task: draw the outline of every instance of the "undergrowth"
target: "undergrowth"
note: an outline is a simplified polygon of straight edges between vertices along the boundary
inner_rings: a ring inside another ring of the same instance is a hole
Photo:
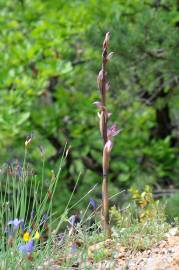
[[[111,216],[114,222],[113,231],[113,237],[123,246],[129,249],[134,251],[141,250],[141,251],[149,248],[156,243],[165,237],[165,233],[169,230],[170,226],[166,221],[165,206],[161,205],[159,201],[154,201],[151,190],[147,185],[144,191],[140,193],[138,189],[130,189],[131,197],[131,201],[129,205],[123,210],[118,210],[115,206],[111,208]]]
[[[0,260],[0,269],[7,270],[14,269],[14,265],[18,269],[73,269],[94,269],[91,265],[107,259],[112,259],[118,245],[125,247],[132,251],[143,250],[149,248],[155,243],[163,238],[170,227],[166,222],[164,209],[159,202],[153,199],[151,190],[147,186],[142,193],[135,189],[130,189],[131,200],[127,206],[122,209],[113,206],[110,211],[110,222],[112,229],[112,238],[108,243],[101,225],[101,209],[102,201],[97,205],[96,201],[91,197],[91,193],[95,188],[95,186],[80,198],[75,204],[71,205],[72,198],[78,183],[77,179],[74,189],[70,197],[63,214],[60,216],[53,212],[53,198],[57,185],[60,185],[60,175],[61,169],[66,157],[67,147],[65,146],[63,154],[59,163],[59,168],[57,172],[53,172],[49,182],[48,188],[45,193],[43,192],[44,175],[43,171],[44,167],[44,160],[42,160],[43,166],[41,177],[33,174],[28,164],[28,143],[25,148],[25,155],[24,160],[21,164],[18,160],[12,165],[4,166],[1,175],[0,212],[1,225]],[[85,197],[89,197],[89,202],[85,209],[78,209],[79,204]],[[77,214],[70,215],[75,208]],[[118,196],[120,193],[111,196]]]

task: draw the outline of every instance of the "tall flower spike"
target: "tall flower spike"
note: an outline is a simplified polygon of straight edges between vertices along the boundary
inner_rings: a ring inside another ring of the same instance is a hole
[[[110,85],[107,79],[107,64],[112,58],[113,52],[108,53],[110,34],[111,33],[107,32],[104,39],[103,43],[102,52],[102,58],[101,69],[97,77],[97,84],[100,91],[100,98],[102,99],[94,104],[101,110],[98,114],[99,120],[99,126],[101,135],[103,142],[103,146],[102,169],[103,176],[102,187],[102,203],[101,222],[107,237],[111,237],[111,231],[109,223],[109,206],[108,185],[108,177],[109,165],[110,153],[112,149],[112,143],[111,139],[119,133],[119,131],[116,126],[117,125],[112,125],[112,127],[108,128],[108,120],[111,114],[108,113],[106,107],[106,96],[109,89]]]

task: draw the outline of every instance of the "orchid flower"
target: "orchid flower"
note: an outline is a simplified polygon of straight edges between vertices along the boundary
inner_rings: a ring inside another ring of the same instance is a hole
[[[118,129],[117,128],[116,124],[114,124],[109,128],[107,130],[107,135],[108,139],[109,139],[117,135],[118,133],[119,135],[120,130]]]

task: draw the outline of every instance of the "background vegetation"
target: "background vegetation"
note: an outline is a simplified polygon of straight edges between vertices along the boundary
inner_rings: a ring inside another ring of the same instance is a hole
[[[178,189],[179,162],[179,58],[179,1],[166,0],[127,0],[76,0],[72,1],[56,0],[0,0],[0,7],[0,147],[1,177],[3,182],[5,172],[17,174],[18,170],[11,170],[14,164],[22,165],[24,153],[24,142],[29,134],[33,135],[32,144],[29,148],[27,159],[32,172],[40,178],[44,162],[45,171],[44,192],[47,188],[52,174],[51,170],[56,170],[65,145],[71,146],[61,174],[61,185],[57,186],[56,205],[60,212],[68,200],[79,174],[80,178],[74,198],[77,200],[97,183],[101,184],[101,157],[102,145],[97,125],[96,109],[92,103],[98,99],[96,81],[96,75],[99,70],[101,54],[100,45],[106,32],[111,32],[111,48],[115,53],[114,58],[109,67],[109,75],[111,84],[110,95],[113,114],[111,118],[122,130],[121,134],[115,141],[115,146],[113,150],[110,175],[110,191],[112,195],[122,189],[129,189],[132,185],[141,188],[149,184],[156,190]],[[94,196],[100,198],[100,184],[95,190]],[[170,210],[173,202],[179,203],[177,198],[170,201]]]

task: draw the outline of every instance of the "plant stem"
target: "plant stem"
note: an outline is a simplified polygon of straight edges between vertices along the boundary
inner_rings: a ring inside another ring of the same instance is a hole
[[[105,160],[106,158],[105,151],[103,151],[103,163],[102,167],[103,171],[102,193],[102,224],[107,237],[110,237],[109,214],[109,207],[108,188],[108,166],[105,166],[106,161]],[[108,41],[106,41],[106,36],[103,43],[102,56],[102,66],[101,70],[102,74],[101,89],[101,103],[104,108],[105,108],[106,102],[106,87],[107,77],[106,79],[107,74],[106,67],[107,61],[107,57]],[[103,142],[103,148],[104,148],[107,141],[107,125],[108,117],[105,109],[101,113],[101,117],[100,122],[101,120],[101,126]]]

